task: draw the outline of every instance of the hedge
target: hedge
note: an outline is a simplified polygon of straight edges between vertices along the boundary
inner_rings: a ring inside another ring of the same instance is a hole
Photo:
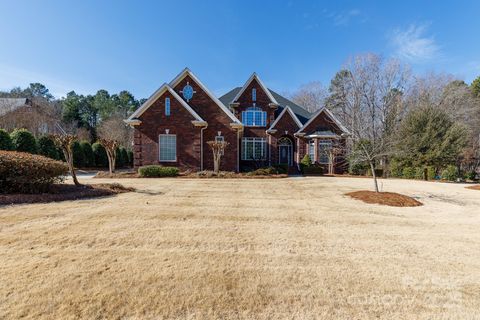
[[[455,181],[458,177],[459,179],[459,172],[457,167],[453,165],[448,165],[442,172],[442,179],[450,181]]]
[[[11,137],[13,145],[15,151],[32,153],[33,154],[37,153],[37,144],[35,138],[32,133],[25,129],[16,129],[11,133]]]
[[[72,145],[73,163],[75,167],[84,167],[85,165],[85,156],[82,148],[79,141],[75,141]]]
[[[121,168],[125,166],[125,161],[124,161],[122,149],[125,149],[122,147],[118,147],[116,148],[116,152],[115,167],[117,168]]]
[[[85,140],[80,142],[80,146],[82,150],[84,157],[84,164],[85,166],[90,168],[95,166],[95,158],[91,144],[87,141],[86,142]]]
[[[134,154],[132,150],[128,150],[127,154],[128,158],[128,163],[130,167],[133,167],[134,163]]]
[[[60,160],[61,158],[59,154],[58,149],[55,144],[53,140],[53,139],[48,136],[43,136],[38,139],[37,143],[38,147],[38,154],[48,157],[55,160]]]
[[[323,167],[319,165],[310,165],[312,166],[303,167],[302,172],[305,175],[322,175],[324,172]]]
[[[10,151],[0,151],[0,190],[5,193],[37,193],[46,192],[52,184],[63,181],[64,177],[68,172],[68,167],[65,163],[48,158],[43,156],[20,152]]]
[[[106,151],[104,147],[98,142],[97,142],[92,145],[92,149],[94,154],[95,159],[95,163],[97,167],[108,167],[108,159]]]
[[[121,151],[121,155],[123,162],[123,166],[126,167],[130,166],[129,163],[129,159],[127,150],[125,148],[121,147],[120,149]]]
[[[8,132],[3,129],[0,129],[0,150],[13,150],[13,145],[12,140]]]
[[[179,171],[179,169],[175,167],[164,167],[157,165],[147,165],[149,166],[144,166],[139,168],[138,172],[141,177],[174,177],[178,175]]]

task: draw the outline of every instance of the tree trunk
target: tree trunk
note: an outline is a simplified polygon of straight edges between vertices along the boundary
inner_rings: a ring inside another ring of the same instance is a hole
[[[370,166],[372,174],[372,175],[374,182],[375,192],[379,192],[377,179],[376,175],[373,161],[369,161]]]
[[[214,173],[218,174],[219,170],[219,156],[214,154]]]
[[[64,154],[66,161],[67,161],[71,176],[72,176],[73,181],[76,186],[81,186],[81,185],[78,180],[74,169],[73,160],[73,155],[64,150]]]

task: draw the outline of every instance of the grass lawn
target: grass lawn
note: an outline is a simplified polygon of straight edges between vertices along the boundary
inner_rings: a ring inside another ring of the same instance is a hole
[[[242,319],[477,319],[480,310],[480,192],[466,189],[464,185],[395,180],[381,180],[383,191],[399,192],[416,198],[425,205],[419,207],[403,208],[367,204],[343,195],[347,192],[373,188],[370,179],[317,177],[266,180],[220,179],[121,179],[120,184],[137,188],[138,192],[122,194],[114,197],[56,203],[0,207],[0,318],[61,319],[87,318],[92,319],[203,319],[207,318]],[[101,179],[84,179],[90,183],[115,182]]]

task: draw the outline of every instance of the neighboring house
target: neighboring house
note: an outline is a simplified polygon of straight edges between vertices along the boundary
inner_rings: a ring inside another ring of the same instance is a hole
[[[187,67],[172,82],[163,84],[144,104],[125,121],[134,128],[134,166],[137,168],[144,165],[159,164],[195,170],[213,170],[213,155],[206,141],[223,140],[229,142],[221,161],[221,170],[238,171],[242,169],[277,164],[287,164],[292,172],[298,171],[299,164],[304,155],[309,153],[314,162],[329,166],[328,150],[335,145],[345,146],[345,136],[348,132],[327,108],[323,108],[312,114],[293,102],[269,89],[265,85],[255,72],[242,87],[237,87],[218,99]],[[335,172],[343,172],[343,156],[337,156],[333,165]]]
[[[56,132],[56,128],[57,120],[51,107],[44,106],[34,103],[31,99],[25,98],[0,98],[0,128],[11,131],[17,128],[25,128],[37,136]]]

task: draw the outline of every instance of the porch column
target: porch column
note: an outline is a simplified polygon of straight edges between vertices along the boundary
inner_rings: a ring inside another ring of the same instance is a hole
[[[314,163],[318,162],[318,138],[314,138],[313,141],[314,139],[314,157],[313,161]]]

